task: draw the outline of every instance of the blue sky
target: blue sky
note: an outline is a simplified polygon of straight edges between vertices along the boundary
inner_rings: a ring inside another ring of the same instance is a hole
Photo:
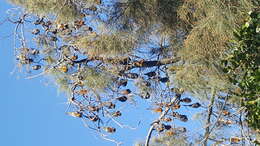
[[[0,25],[0,82],[1,80],[0,88],[1,94],[0,111],[1,115],[0,134],[1,139],[0,144],[2,146],[67,146],[107,146],[114,145],[113,143],[103,140],[88,129],[84,127],[81,120],[70,117],[65,114],[66,106],[64,103],[66,99],[63,94],[58,94],[56,87],[51,84],[45,85],[49,81],[43,77],[27,80],[18,72],[11,74],[15,66],[13,51],[13,37],[3,37],[12,33],[14,26],[7,22]],[[137,140],[141,140],[145,136],[147,128],[140,130],[122,130],[116,134],[116,137],[124,142],[124,145],[132,145]],[[7,17],[6,10],[13,7],[6,2],[2,0],[0,2],[0,21],[4,20]],[[126,112],[131,120],[135,114],[128,112]],[[144,118],[143,115],[139,115],[140,119]],[[148,121],[152,121],[152,118],[148,119]],[[138,121],[132,122],[136,124]]]
[[[66,106],[63,103],[65,98],[61,95],[58,95],[56,89],[51,85],[45,86],[46,79],[38,78],[30,80],[23,79],[23,77],[18,78],[20,74],[10,74],[15,66],[14,62],[13,49],[12,42],[13,44],[13,37],[3,39],[3,36],[10,34],[14,27],[8,23],[0,26],[0,67],[1,65],[0,74],[0,79],[1,83],[0,87],[2,101],[0,103],[1,122],[0,127],[1,131],[0,134],[1,139],[0,144],[2,146],[55,146],[59,145],[68,146],[75,145],[79,146],[94,145],[109,145],[103,141],[95,140],[88,131],[88,129],[84,128],[79,120],[66,116],[64,111]],[[0,3],[0,20],[3,20],[6,16],[5,10],[12,7],[2,0]]]
[[[37,78],[29,80],[24,79],[19,73],[11,74],[12,71],[15,66],[13,52],[13,37],[3,38],[3,37],[13,32],[14,26],[9,23],[5,23],[0,26],[0,64],[1,68],[0,71],[0,80],[1,82],[0,87],[1,95],[0,110],[1,116],[0,121],[0,138],[1,136],[0,145],[3,146],[60,146],[58,145],[67,146],[86,146],[90,145],[92,146],[115,145],[111,143],[103,140],[96,136],[88,129],[83,126],[81,120],[70,117],[65,114],[66,105],[64,103],[66,98],[62,94],[58,94],[55,86],[50,84],[46,86],[45,84],[48,80],[41,78]],[[3,0],[0,0],[0,22],[6,17],[6,10],[13,7]],[[131,141],[134,141],[136,133],[134,132],[128,136],[129,139],[126,145],[132,145]]]

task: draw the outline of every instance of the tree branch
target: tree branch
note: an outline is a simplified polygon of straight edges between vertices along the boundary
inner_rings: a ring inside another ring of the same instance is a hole
[[[180,57],[174,58],[175,59],[169,58],[168,58],[160,60],[156,60],[150,61],[142,60],[138,61],[134,60],[133,61],[129,58],[124,57],[120,58],[109,58],[99,57],[95,56],[97,57],[92,57],[83,59],[76,61],[74,61],[72,62],[76,64],[81,63],[86,63],[92,61],[101,61],[105,63],[109,63],[114,64],[124,65],[126,66],[126,70],[130,70],[134,68],[149,67],[160,66],[170,64],[176,63],[176,62],[180,61]]]
[[[170,110],[171,109],[171,105],[172,105],[176,102],[179,102],[180,97],[175,97],[177,98],[172,98],[169,105],[170,105],[170,106],[167,106],[158,119],[153,122],[152,123],[147,135],[146,139],[145,146],[149,146],[149,144],[151,137],[152,133],[154,129],[155,124],[158,124],[161,120],[162,119],[165,117]]]
[[[177,62],[180,61],[180,57],[178,57],[173,59],[169,58],[161,60],[149,61],[142,61],[144,60],[139,61],[135,61],[126,69],[130,70],[134,68],[147,67],[161,66],[163,65],[172,64]]]
[[[203,146],[207,146],[207,141],[210,134],[210,123],[213,107],[213,106],[215,98],[216,91],[214,87],[213,86],[211,96],[210,103],[208,107],[208,111],[207,118],[206,127],[204,137]]]

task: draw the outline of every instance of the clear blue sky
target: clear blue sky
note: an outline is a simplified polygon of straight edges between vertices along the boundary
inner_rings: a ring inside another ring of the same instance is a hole
[[[13,32],[14,26],[9,23],[0,24],[0,82],[1,80],[0,89],[1,93],[0,112],[1,115],[0,120],[0,146],[109,146],[115,144],[101,139],[88,129],[83,126],[81,120],[70,117],[65,114],[66,105],[64,103],[67,99],[61,94],[59,95],[54,85],[44,85],[46,79],[42,78],[38,78],[27,80],[17,74],[10,74],[15,66],[13,52],[13,37],[3,38],[5,36]],[[133,141],[140,140],[145,136],[147,129],[139,130],[134,131],[128,130],[121,130],[116,136],[126,144],[123,145],[132,145]],[[6,10],[13,7],[3,0],[0,0],[0,22],[6,17]],[[135,115],[128,113],[130,118]],[[126,132],[123,136],[122,132]]]

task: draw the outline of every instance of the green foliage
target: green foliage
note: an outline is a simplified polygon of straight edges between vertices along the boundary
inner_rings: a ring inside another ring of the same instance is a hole
[[[164,136],[162,136],[152,139],[152,143],[151,146],[174,146],[172,145],[177,146],[188,146],[189,144],[189,143],[186,138],[185,136],[175,136],[177,137],[162,135]]]
[[[173,135],[169,135],[166,133],[162,133],[164,134],[160,134],[160,136],[157,136],[151,139],[151,143],[148,145],[153,146],[186,146],[193,145],[188,141],[187,136],[177,133],[179,134],[174,133]],[[139,142],[140,143],[135,144],[135,146],[144,146],[144,144]]]
[[[105,89],[112,85],[114,79],[108,74],[103,72],[101,72],[92,68],[88,68],[86,67],[78,72],[74,75],[69,74],[60,68],[65,67],[66,67],[70,73],[73,68],[72,66],[68,66],[60,65],[60,67],[47,70],[49,71],[47,72],[50,78],[54,78],[55,82],[58,86],[60,91],[68,93],[72,92],[70,90],[71,85],[73,82],[77,82],[79,80],[78,77],[82,78],[81,79],[82,85],[83,85],[91,89],[96,92],[100,92],[105,91]]]
[[[227,48],[227,42],[233,38],[232,31],[233,29],[238,27],[242,23],[245,13],[251,10],[253,7],[252,3],[248,0],[228,1],[230,0],[220,1],[216,1],[206,0],[202,1],[188,0],[179,8],[179,14],[182,19],[186,24],[192,28],[187,38],[184,43],[184,51],[181,55],[185,57],[184,59],[189,62],[194,62],[203,61],[212,63],[217,61],[214,59],[219,59],[219,58]]]
[[[181,19],[184,23],[185,28],[189,28],[189,33],[183,43],[183,48],[178,52],[178,56],[181,56],[184,63],[183,62],[182,68],[176,71],[176,76],[174,76],[179,86],[184,88],[189,91],[196,92],[200,95],[211,88],[209,87],[213,86],[219,91],[228,91],[232,87],[230,83],[224,73],[223,73],[219,64],[221,56],[228,50],[229,43],[228,45],[229,40],[233,39],[232,30],[242,23],[244,17],[244,13],[248,11],[255,6],[248,0],[243,0],[231,1],[227,0],[223,1],[201,0],[202,1],[192,0],[186,0],[181,7],[179,7],[178,13]]]
[[[246,107],[248,111],[248,120],[250,125],[254,128],[259,129],[260,127],[260,30],[259,32],[260,26],[260,11],[250,12],[250,17],[244,25],[234,32],[234,36],[237,38],[233,42],[232,49],[233,51],[229,55],[226,60],[222,60],[225,65],[225,70],[230,76],[231,81],[241,89],[241,92],[234,93],[241,97],[245,98],[242,102],[242,106]]]
[[[130,52],[134,49],[135,43],[136,42],[135,39],[122,33],[121,34],[117,33],[113,34],[103,34],[99,35],[95,34],[83,36],[77,40],[75,41],[75,45],[81,48],[81,51],[86,54],[90,56],[107,56],[105,57],[112,56],[123,55]]]
[[[126,1],[115,3],[114,7],[114,11],[111,12],[111,16],[109,22],[113,25],[117,25],[120,29],[129,30],[133,30],[142,35],[144,34],[148,34],[155,29],[168,30],[176,30],[175,26],[180,22],[178,22],[177,13],[177,7],[181,4],[181,0],[141,0],[126,0]]]
[[[83,79],[82,79],[84,83],[87,87],[97,91],[103,91],[107,88],[113,83],[113,78],[111,77],[107,74],[103,72],[100,72],[94,69],[90,68],[83,68],[85,69],[80,72],[80,77],[81,75]]]
[[[41,16],[52,15],[53,15],[57,16],[57,20],[65,22],[77,19],[79,16],[80,12],[76,5],[67,0],[8,0],[12,3],[23,7],[28,11]]]
[[[51,78],[52,80],[53,78],[53,80],[58,87],[59,91],[60,92],[64,92],[68,94],[70,93],[69,82],[70,84],[71,77],[61,72],[56,69],[52,69],[47,72],[47,76]]]
[[[177,85],[183,88],[187,91],[189,91],[201,98],[207,99],[209,97],[205,97],[205,93],[208,94],[210,93],[210,88],[214,87],[218,89],[218,91],[222,91],[225,92],[229,90],[233,86],[230,86],[226,75],[217,67],[213,65],[212,66],[208,66],[204,64],[200,64],[198,63],[196,64],[186,64],[180,69],[174,72],[170,67],[169,72],[174,75],[172,75],[172,80],[177,81]]]

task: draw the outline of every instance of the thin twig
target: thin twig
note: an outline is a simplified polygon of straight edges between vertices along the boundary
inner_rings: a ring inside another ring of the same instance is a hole
[[[213,86],[211,96],[210,103],[208,107],[207,121],[206,124],[207,125],[205,131],[203,142],[203,146],[207,146],[207,141],[210,134],[210,124],[213,107],[213,103],[214,105],[216,91],[214,87]]]
[[[132,130],[136,130],[138,128],[134,127],[130,127],[132,126],[122,124],[119,122],[109,114],[109,112],[105,110],[107,117],[108,115],[110,119],[121,128],[128,128]]]
[[[44,71],[38,74],[24,78],[27,79],[31,79],[36,78],[45,74],[49,71],[47,70]]]
[[[180,101],[177,99],[179,99],[177,96],[176,98],[172,98],[169,105],[171,105],[167,107],[166,108],[162,113],[158,119],[152,122],[151,127],[149,129],[146,139],[145,146],[149,146],[149,144],[151,137],[152,133],[154,130],[155,124],[158,124],[161,120],[162,119],[165,117],[170,110],[172,108],[170,108],[174,103]]]
[[[107,135],[105,135],[101,133],[100,134],[101,138],[103,139],[114,143],[118,146],[122,145],[122,142],[114,140],[114,139],[107,138]]]
[[[219,114],[216,119],[215,123],[211,125],[213,126],[211,128],[208,132],[208,133],[207,137],[204,137],[204,139],[200,142],[202,142],[207,138],[209,139],[210,134],[213,130],[219,121],[219,120],[221,117],[226,104],[228,97],[229,96],[226,96],[224,102],[222,106]],[[207,125],[207,126],[211,126],[209,125],[211,124]]]

